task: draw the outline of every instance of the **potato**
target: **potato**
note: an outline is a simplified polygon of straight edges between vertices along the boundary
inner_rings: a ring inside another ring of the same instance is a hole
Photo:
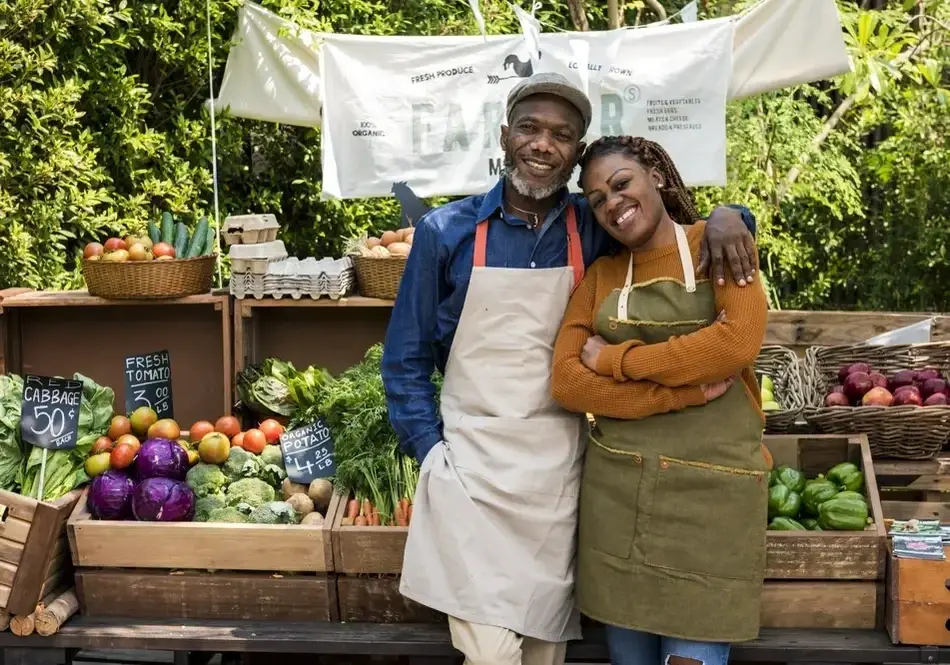
[[[333,494],[333,485],[329,480],[322,479],[316,479],[310,483],[307,493],[309,497],[313,502],[315,509],[324,513],[328,507]]]
[[[404,242],[395,242],[388,246],[387,249],[390,252],[391,256],[408,256],[412,246]]]
[[[303,525],[324,525],[324,516],[318,512],[314,511],[304,516],[300,523]]]
[[[381,244],[381,240],[379,238],[371,237],[367,239],[365,244],[367,248],[371,249]]]
[[[382,234],[381,238],[381,242],[382,246],[387,247],[392,243],[397,241],[397,237],[396,232],[392,231],[387,231]]]
[[[286,503],[292,506],[299,515],[304,516],[311,514],[314,510],[314,504],[313,502],[306,493],[296,493],[286,500]]]
[[[285,478],[281,485],[281,490],[282,496],[285,501],[295,494],[307,494],[307,486],[299,483],[292,482],[289,478]]]

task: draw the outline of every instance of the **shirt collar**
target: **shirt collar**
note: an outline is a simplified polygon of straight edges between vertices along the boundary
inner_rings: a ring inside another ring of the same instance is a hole
[[[478,221],[480,221],[492,218],[497,213],[502,213],[503,196],[505,179],[501,176],[496,185],[484,196],[477,213]],[[570,193],[566,187],[561,190],[558,203],[551,212],[545,222],[545,226],[549,225],[551,219],[555,219],[561,216],[569,200]]]

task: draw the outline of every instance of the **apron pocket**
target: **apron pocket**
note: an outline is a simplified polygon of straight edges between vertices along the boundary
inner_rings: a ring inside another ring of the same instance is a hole
[[[767,476],[760,471],[715,465],[660,456],[649,531],[643,545],[647,565],[690,573],[742,580],[750,580],[761,576],[765,557],[765,534],[767,518]]]
[[[587,448],[581,491],[579,526],[579,547],[587,547],[614,556],[625,559],[630,558],[638,511],[637,502],[643,467],[642,457],[639,453],[608,448],[590,436],[591,444]]]

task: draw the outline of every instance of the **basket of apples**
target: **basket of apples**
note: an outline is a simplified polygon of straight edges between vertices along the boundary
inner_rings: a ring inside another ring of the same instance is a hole
[[[214,230],[203,217],[191,230],[182,222],[175,222],[169,213],[164,213],[161,226],[149,222],[148,235],[109,238],[103,243],[91,242],[86,245],[83,252],[82,270],[88,291],[92,295],[108,299],[158,299],[177,298],[210,292],[217,255]]]
[[[873,456],[909,459],[928,459],[940,451],[950,438],[950,342],[937,342],[924,344],[889,346],[851,345],[829,347],[812,347],[806,351],[807,404],[804,410],[805,420],[819,431],[826,433],[866,433]]]

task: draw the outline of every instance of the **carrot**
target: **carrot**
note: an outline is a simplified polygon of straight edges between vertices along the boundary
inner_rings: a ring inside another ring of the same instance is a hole
[[[354,526],[367,526],[368,524],[367,518],[362,515],[358,515],[354,521]]]
[[[350,519],[355,519],[359,515],[360,509],[360,502],[356,499],[350,499],[347,505],[346,517]]]
[[[409,525],[408,524],[405,510],[402,504],[402,500],[394,507],[394,519],[397,526],[405,527]]]
[[[408,516],[410,501],[408,498],[403,498],[399,500],[399,504],[402,509],[404,515]]]
[[[364,499],[362,503],[362,507],[361,514],[369,518],[373,511],[373,507],[371,501],[368,499]]]
[[[381,521],[377,510],[374,509],[371,513],[369,519],[369,526],[381,526]]]

